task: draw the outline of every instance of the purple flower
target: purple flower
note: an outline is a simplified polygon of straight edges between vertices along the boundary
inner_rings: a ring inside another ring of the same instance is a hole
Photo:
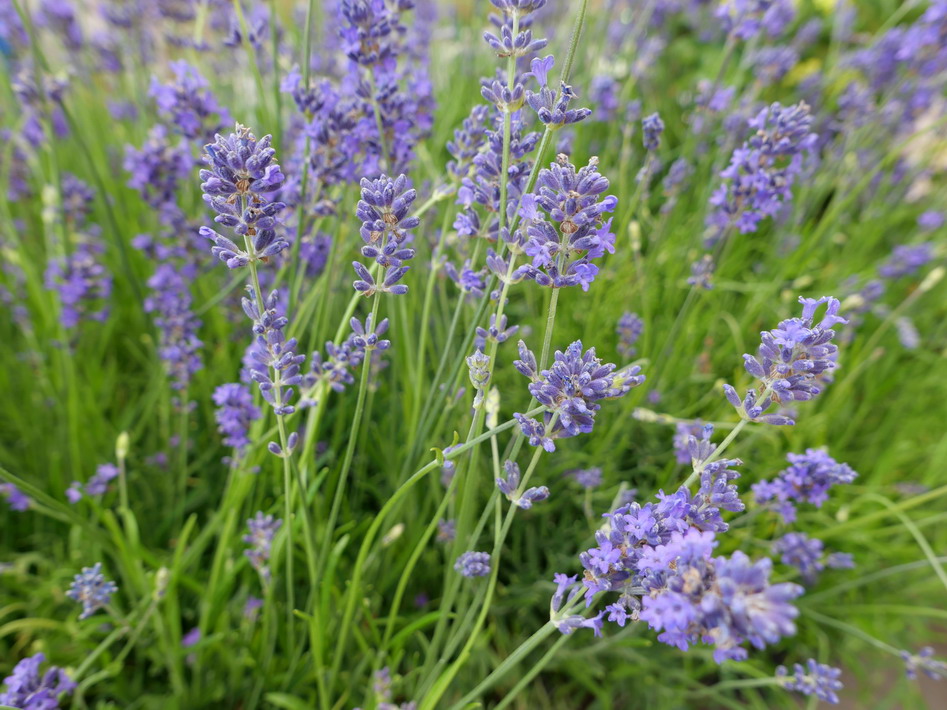
[[[520,340],[519,347],[520,360],[513,363],[518,371],[531,380],[528,389],[535,399],[547,409],[542,423],[518,413],[514,414],[523,433],[534,447],[541,445],[549,451],[556,450],[552,439],[572,437],[592,431],[595,414],[600,408],[600,400],[620,397],[645,380],[637,366],[614,373],[614,364],[604,364],[596,357],[594,347],[584,352],[581,341],[575,341],[563,352],[557,351],[554,356],[554,364],[548,369],[537,374],[535,357]]]
[[[692,461],[690,443],[691,438],[698,437],[702,435],[705,430],[705,424],[699,419],[692,421],[677,421],[675,427],[675,434],[673,438],[673,443],[676,461],[681,464],[690,464]]]
[[[619,108],[619,84],[613,77],[605,75],[599,75],[592,78],[589,88],[589,101],[597,107],[593,120],[605,123],[609,123],[614,120]]]
[[[924,231],[934,231],[940,229],[947,221],[943,212],[932,210],[923,212],[918,218],[917,223],[919,228]]]
[[[713,288],[712,278],[716,267],[712,254],[704,254],[701,258],[691,264],[691,275],[687,280],[688,285],[708,290]]]
[[[508,339],[517,333],[519,329],[518,325],[507,327],[507,315],[501,315],[498,323],[496,318],[496,314],[491,314],[488,328],[477,327],[474,343],[474,347],[481,350],[485,350],[487,342],[495,342],[499,344],[506,342]]]
[[[545,47],[547,43],[546,39],[532,40],[532,34],[527,23],[521,23],[519,31],[514,35],[511,22],[504,21],[500,28],[500,36],[490,32],[483,33],[483,38],[492,49],[496,52],[498,57],[523,57],[534,53]],[[545,75],[539,82],[544,85]]]
[[[598,487],[602,482],[602,469],[598,467],[593,468],[574,470],[566,473],[566,475],[572,478],[582,487],[586,489],[593,489]]]
[[[490,574],[491,568],[490,554],[486,552],[468,551],[459,556],[454,565],[454,569],[462,575],[469,578],[486,576]]]
[[[773,555],[781,555],[781,561],[784,565],[795,567],[807,583],[811,583],[815,581],[818,575],[825,567],[823,560],[823,544],[821,540],[810,538],[803,533],[791,532],[775,541],[772,546]]]
[[[523,221],[519,231],[524,233],[523,238],[514,240],[523,244],[520,250],[532,258],[532,264],[522,269],[522,277],[530,278],[540,285],[556,288],[579,285],[586,291],[599,270],[590,260],[601,258],[606,252],[614,253],[614,235],[610,231],[611,220],[604,220],[605,213],[613,211],[617,205],[617,197],[601,195],[609,188],[609,181],[597,171],[597,159],[591,159],[587,165],[577,170],[564,156],[559,156],[559,161],[540,171],[537,182],[538,194],[523,195],[520,211]]]
[[[192,298],[188,289],[187,278],[183,270],[170,263],[164,263],[159,265],[147,283],[152,292],[144,301],[145,312],[154,314],[154,322],[160,333],[159,354],[171,378],[171,387],[176,390],[185,389],[194,373],[202,368],[200,350],[203,344],[197,335],[202,322],[191,309]]]
[[[193,165],[193,160],[184,146],[180,144],[175,145],[170,142],[167,128],[161,124],[153,126],[145,142],[139,150],[130,145],[126,146],[123,167],[130,174],[128,186],[139,191],[146,203],[157,210],[158,218],[165,224],[172,225],[181,219],[182,215],[177,203],[177,190],[180,182],[187,177]]]
[[[265,585],[270,582],[270,571],[267,564],[270,557],[273,539],[283,522],[272,515],[264,515],[262,511],[258,511],[254,518],[247,519],[248,533],[242,540],[250,546],[244,553],[249,559],[251,564],[260,574]]]
[[[332,245],[332,239],[330,235],[319,232],[305,235],[300,242],[299,253],[299,259],[305,266],[305,273],[308,278],[313,279],[322,274],[328,261]]]
[[[831,327],[848,321],[837,315],[841,304],[836,298],[824,297],[817,300],[800,297],[799,301],[803,306],[801,317],[784,320],[774,330],[763,332],[757,356],[744,354],[745,370],[763,384],[762,393],[751,388],[742,401],[733,386],[724,385],[725,396],[743,417],[778,425],[793,424],[793,419],[777,414],[765,414],[772,404],[787,401],[807,401],[819,395],[837,366],[838,347],[831,343],[837,333]],[[824,303],[827,307],[820,321],[815,321],[816,310]]]
[[[803,166],[803,160],[814,148],[818,137],[810,131],[813,120],[808,105],[803,102],[787,108],[776,102],[748,121],[755,134],[733,152],[729,166],[719,174],[725,180],[710,197],[710,206],[714,208],[707,216],[708,234],[705,241],[708,247],[720,240],[730,229],[735,228],[742,233],[755,232],[764,218],[774,216],[792,197],[791,189]]]
[[[454,130],[454,138],[446,144],[447,149],[453,158],[446,166],[452,177],[459,180],[467,176],[473,165],[473,160],[479,153],[483,145],[486,131],[486,123],[490,112],[487,106],[478,103],[471,109],[471,113],[462,123],[462,128]],[[478,230],[474,229],[473,234]]]
[[[253,361],[250,366],[250,376],[258,385],[265,401],[272,405],[276,416],[282,416],[293,413],[295,409],[291,403],[294,393],[293,387],[300,385],[303,380],[299,367],[306,357],[295,353],[298,344],[295,338],[286,339],[284,331],[289,319],[278,311],[279,293],[276,289],[263,302],[263,312],[252,292],[252,287],[248,287],[251,297],[243,297],[242,302],[244,311],[253,323],[256,347],[253,351]]]
[[[525,101],[536,113],[541,123],[551,127],[558,128],[583,121],[591,115],[591,109],[586,108],[570,109],[569,105],[577,96],[572,87],[560,81],[559,91],[555,92],[547,83],[547,74],[555,62],[551,55],[543,59],[535,58],[531,62],[532,75],[538,80],[540,92],[525,91]],[[518,97],[515,93],[513,97],[504,97],[504,105],[512,112],[520,107],[515,103]],[[522,90],[521,86],[517,85],[518,89]]]
[[[638,353],[635,345],[642,333],[644,328],[644,322],[636,313],[626,312],[620,317],[617,323],[616,330],[619,340],[617,348],[618,354],[627,359],[634,357]]]
[[[106,579],[101,570],[101,563],[97,563],[91,567],[82,568],[81,572],[75,576],[70,588],[66,591],[66,596],[82,604],[83,610],[79,618],[84,619],[90,616],[100,609],[107,607],[111,600],[112,596],[118,589],[115,583]]]
[[[82,488],[82,484],[78,481],[73,481],[67,489],[65,495],[70,504],[75,504],[83,498]]]
[[[25,511],[30,508],[31,499],[12,483],[2,483],[0,486],[0,493],[6,497],[8,504],[12,510],[19,512]]]
[[[45,287],[58,293],[60,302],[60,322],[65,329],[72,329],[77,327],[81,320],[100,322],[107,320],[109,312],[107,302],[112,290],[112,275],[100,260],[104,248],[97,241],[85,241],[79,243],[71,254],[65,257],[50,259],[45,274]]]
[[[7,689],[0,694],[0,704],[26,710],[56,710],[59,706],[59,695],[64,694],[71,695],[76,686],[61,667],[51,666],[41,676],[39,667],[47,660],[42,652],[18,661],[10,676],[3,679]]]
[[[915,245],[900,245],[895,247],[887,261],[879,266],[878,272],[881,277],[889,279],[912,275],[934,258],[933,243],[926,242]]]
[[[94,475],[89,479],[85,485],[85,493],[90,496],[99,497],[103,495],[107,492],[109,482],[120,476],[120,469],[112,463],[106,463],[98,466]]]
[[[260,409],[254,405],[250,390],[244,385],[237,383],[231,383],[218,386],[212,396],[214,403],[217,407],[215,414],[219,432],[223,435],[223,443],[240,450],[251,444],[248,435],[250,425],[261,417]]]
[[[386,271],[386,278],[381,287],[376,286],[374,279],[362,264],[355,267],[360,280],[355,282],[355,289],[369,296],[377,290],[402,295],[408,288],[403,285],[394,286],[409,269],[402,264],[414,257],[416,250],[406,247],[410,240],[410,230],[416,228],[421,221],[416,217],[408,217],[408,212],[417,195],[416,191],[408,187],[407,177],[403,174],[394,179],[383,174],[375,180],[361,179],[361,197],[357,206],[356,215],[362,222],[360,233],[364,243],[361,252],[362,256],[373,260]]]
[[[657,150],[660,144],[660,137],[665,129],[665,125],[657,112],[642,119],[643,143],[646,150],[653,151]]]
[[[773,480],[763,480],[753,485],[752,489],[757,503],[768,504],[778,511],[786,522],[793,522],[796,518],[796,508],[794,503],[807,502],[820,508],[828,498],[828,492],[831,486],[850,483],[858,476],[847,464],[836,462],[823,450],[810,448],[803,454],[790,453],[786,456],[791,465],[777,474]]]
[[[171,83],[163,84],[156,77],[152,77],[149,94],[155,99],[160,117],[189,139],[205,139],[211,137],[224,126],[231,122],[229,113],[219,105],[209,88],[209,84],[197,69],[183,60],[171,62],[170,67],[174,77]]]
[[[363,323],[354,317],[349,321],[353,331],[349,341],[353,347],[363,352],[374,350],[384,351],[390,347],[390,341],[379,337],[387,332],[389,324],[388,319],[383,319],[377,326],[373,326],[371,313]]]
[[[818,662],[814,659],[809,659],[804,667],[798,663],[794,665],[794,672],[791,676],[785,666],[778,666],[776,673],[777,678],[784,688],[795,691],[807,696],[815,696],[822,701],[836,705],[839,701],[836,691],[841,690],[843,685],[838,679],[841,674],[841,670]]]
[[[182,648],[190,648],[196,645],[202,639],[202,634],[199,627],[194,627],[183,636],[181,642]]]
[[[57,34],[65,46],[71,51],[77,51],[83,47],[83,36],[72,5],[68,0],[42,0],[37,19],[37,24],[48,28]]]
[[[270,147],[271,137],[267,135],[258,142],[248,128],[237,124],[235,132],[226,137],[216,135],[214,143],[205,145],[203,159],[208,168],[200,171],[204,199],[218,215],[214,221],[233,229],[236,235],[244,237],[246,250],[242,249],[234,242],[207,227],[200,227],[200,235],[214,242],[212,253],[231,268],[238,268],[252,261],[265,261],[288,247],[288,242],[276,234],[277,216],[286,206],[283,202],[271,201],[267,195],[279,189],[285,180],[279,165],[275,161],[275,150]]]
[[[498,489],[515,505],[523,509],[529,509],[536,503],[548,498],[550,493],[546,486],[530,488],[520,493],[520,471],[518,466],[515,462],[508,460],[504,462],[504,473],[495,480]]]
[[[914,681],[918,676],[918,669],[929,677],[935,680],[947,678],[947,663],[937,660],[933,657],[935,652],[932,647],[928,646],[920,649],[917,654],[912,654],[907,651],[901,651],[901,656],[904,661],[906,666],[905,671],[908,678]]]
[[[754,74],[762,85],[767,86],[779,83],[798,63],[800,58],[798,50],[791,46],[763,46],[752,52],[751,58]]]
[[[763,30],[771,37],[778,37],[793,20],[795,13],[790,0],[722,0],[715,13],[725,32],[740,40],[747,40],[753,38]]]
[[[263,607],[264,603],[262,599],[250,595],[245,604],[243,613],[245,619],[251,622],[255,621],[258,613],[259,609]]]
[[[442,519],[438,521],[438,528],[436,536],[437,543],[450,543],[456,538],[456,521],[452,519]]]

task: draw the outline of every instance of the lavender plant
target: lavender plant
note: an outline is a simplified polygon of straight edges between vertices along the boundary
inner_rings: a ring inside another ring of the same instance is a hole
[[[0,533],[0,705],[23,708],[115,706],[447,710],[475,707],[797,707],[799,701],[921,708],[927,688],[915,680],[946,676],[936,625],[945,584],[943,527],[945,294],[944,145],[947,3],[937,0],[892,7],[758,0],[700,2],[345,0],[226,1],[0,0],[0,304]],[[885,673],[895,657],[905,678]]]

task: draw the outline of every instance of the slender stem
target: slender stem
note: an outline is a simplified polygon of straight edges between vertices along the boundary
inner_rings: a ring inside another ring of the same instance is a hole
[[[331,670],[329,687],[333,688],[345,653],[351,624],[354,616],[357,593],[360,587],[364,565],[375,538],[387,515],[412,488],[429,473],[439,466],[439,462],[435,459],[419,470],[392,494],[372,522],[361,544],[354,566],[352,578],[348,586]]]
[[[366,397],[368,389],[368,381],[371,368],[372,350],[366,350],[362,365],[362,369],[355,410],[350,428],[346,450],[336,487],[330,512],[325,531],[325,535],[320,556],[320,574],[323,570],[328,550],[331,545],[334,535],[336,523],[346,489],[346,485],[359,435]],[[371,315],[372,328],[376,325],[380,301],[380,292],[376,290],[373,300]]]
[[[539,370],[543,369],[548,362],[548,358],[551,347],[551,341],[557,313],[557,306],[559,295],[561,289],[557,288],[553,288],[549,304],[544,335],[544,339],[539,362]]]
[[[468,693],[457,703],[451,706],[450,710],[458,710],[466,706],[492,687],[508,673],[529,653],[556,630],[553,622],[547,622],[523,643],[511,654],[505,658],[501,664],[472,690]]]
[[[714,450],[709,457],[695,466],[693,471],[684,482],[684,487],[688,487],[694,483],[698,478],[702,471],[706,469],[707,465],[719,459],[730,445],[736,438],[750,420],[744,418],[734,427],[723,441]],[[771,386],[766,386],[758,400],[762,402],[768,398],[772,392]]]

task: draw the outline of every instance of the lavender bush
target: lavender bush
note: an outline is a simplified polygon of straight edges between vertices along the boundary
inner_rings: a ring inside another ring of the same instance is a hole
[[[942,627],[947,540],[944,525],[947,206],[947,3],[616,0],[269,0],[0,0],[4,88],[0,105],[0,332],[0,590],[0,706],[38,710],[61,707],[406,709],[799,707],[800,700],[866,707],[941,707],[929,681],[947,677]]]

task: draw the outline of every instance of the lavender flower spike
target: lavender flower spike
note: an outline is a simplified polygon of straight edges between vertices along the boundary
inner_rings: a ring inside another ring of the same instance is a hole
[[[841,674],[841,670],[818,662],[814,659],[809,659],[805,667],[798,663],[794,665],[794,672],[791,676],[785,666],[778,666],[776,673],[780,683],[786,689],[795,691],[808,696],[814,695],[819,699],[831,704],[836,704],[840,701],[835,691],[841,690],[843,685],[838,679]]]
[[[237,124],[235,132],[226,137],[218,134],[214,143],[205,146],[203,159],[208,168],[200,171],[204,199],[218,215],[214,221],[232,229],[245,240],[245,249],[208,227],[200,227],[200,235],[214,242],[213,253],[230,268],[239,268],[253,261],[266,261],[288,247],[288,242],[276,235],[277,215],[287,206],[282,202],[272,200],[267,196],[281,187],[285,179],[275,159],[275,150],[270,147],[271,136],[266,136],[258,142],[248,128]]]
[[[75,576],[72,584],[65,594],[70,598],[82,604],[83,610],[79,618],[84,619],[92,615],[98,610],[107,606],[110,602],[112,596],[118,589],[114,582],[107,580],[101,572],[102,564],[97,562],[94,566],[83,568],[81,572]]]
[[[553,365],[548,369],[537,373],[536,358],[521,340],[519,346],[520,359],[514,363],[518,371],[530,379],[529,391],[546,409],[543,423],[519,413],[513,414],[532,446],[542,445],[549,452],[555,451],[554,439],[571,437],[592,431],[595,415],[600,408],[599,401],[622,396],[645,380],[637,366],[614,374],[614,364],[604,364],[596,357],[594,347],[584,352],[581,341],[575,341],[564,352],[556,351]]]
[[[455,562],[454,569],[466,578],[488,576],[491,570],[490,563],[490,554],[486,552],[469,551],[462,554]]]
[[[765,414],[772,404],[787,401],[804,401],[816,397],[830,380],[832,372],[837,366],[838,347],[831,343],[837,333],[831,328],[838,324],[846,324],[847,320],[839,316],[840,302],[836,298],[824,297],[816,300],[800,297],[799,301],[803,306],[802,317],[783,320],[774,330],[761,333],[762,341],[756,356],[744,354],[745,368],[749,374],[759,379],[763,390],[750,389],[742,401],[733,386],[723,385],[728,400],[745,419],[762,421],[776,425],[790,425],[795,422],[788,417],[776,414]],[[824,303],[827,307],[820,321],[815,321],[816,309]]]
[[[3,680],[7,690],[0,693],[0,705],[31,710],[54,710],[59,707],[59,696],[64,693],[71,694],[75,689],[76,685],[68,676],[62,668],[51,666],[41,676],[39,667],[46,661],[44,653],[37,653],[18,662],[10,675]]]
[[[404,263],[412,259],[416,251],[408,246],[411,236],[409,232],[420,224],[419,217],[409,217],[408,212],[417,195],[416,191],[408,187],[407,177],[403,174],[394,179],[383,174],[375,180],[361,179],[361,196],[355,213],[362,222],[360,232],[364,245],[361,249],[362,256],[373,260],[386,271],[383,283],[379,287],[367,267],[357,262],[352,263],[360,279],[354,283],[354,288],[368,296],[377,291],[401,294],[408,292],[406,286],[397,284],[408,270]]]

